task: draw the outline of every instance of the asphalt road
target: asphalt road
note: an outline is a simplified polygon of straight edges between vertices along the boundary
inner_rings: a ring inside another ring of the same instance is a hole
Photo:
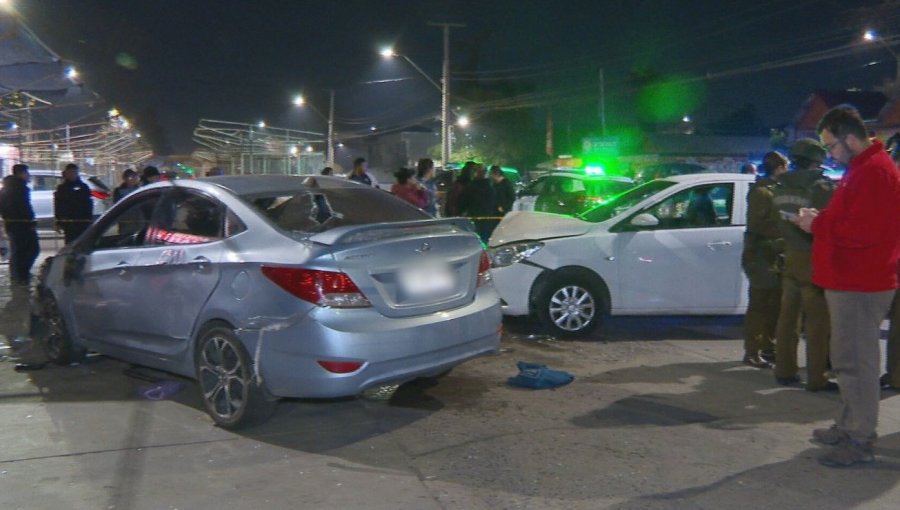
[[[532,333],[538,329],[530,321],[506,321],[501,353],[469,362],[442,379],[373,391],[357,398],[328,401],[284,400],[270,423],[236,434],[213,427],[202,408],[195,383],[95,355],[79,366],[16,372],[14,363],[29,356],[30,342],[14,340],[28,324],[22,313],[28,297],[10,294],[5,269],[0,269],[0,446],[0,509],[50,509],[297,509],[728,509],[735,508],[896,509],[900,489],[900,397],[884,393],[876,464],[841,471],[820,466],[815,459],[821,448],[807,442],[812,428],[827,425],[837,406],[838,395],[775,386],[772,372],[741,366],[740,319],[705,318],[613,319],[592,339],[567,342]],[[575,375],[573,383],[553,390],[523,390],[507,385],[518,361],[542,363]],[[172,380],[184,385],[170,400],[154,401],[139,396],[150,380]]]

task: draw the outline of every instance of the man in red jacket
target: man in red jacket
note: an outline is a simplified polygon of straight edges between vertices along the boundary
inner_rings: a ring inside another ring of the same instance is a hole
[[[845,466],[872,461],[879,406],[879,351],[880,324],[887,315],[898,280],[897,272],[900,247],[900,176],[880,141],[869,141],[863,120],[855,108],[842,104],[827,112],[816,127],[821,141],[835,160],[846,166],[846,172],[825,210],[801,209],[794,223],[813,234],[812,255],[812,282],[825,290],[831,325],[830,349],[833,369],[837,376],[841,397],[838,416],[831,428],[814,430],[812,440],[834,447],[818,459],[827,466]]]

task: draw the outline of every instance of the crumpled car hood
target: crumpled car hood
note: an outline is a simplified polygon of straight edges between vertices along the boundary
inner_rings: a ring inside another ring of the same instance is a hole
[[[524,211],[513,211],[506,215],[494,231],[489,241],[489,246],[493,247],[517,241],[575,236],[584,234],[589,230],[592,224],[583,220],[569,216],[538,212]]]

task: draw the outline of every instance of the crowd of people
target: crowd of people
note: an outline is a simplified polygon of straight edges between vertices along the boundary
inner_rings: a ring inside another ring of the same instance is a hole
[[[790,159],[774,151],[765,156],[759,178],[748,194],[747,225],[741,263],[751,286],[745,321],[744,363],[755,368],[773,368],[778,385],[802,385],[796,356],[801,332],[806,340],[806,390],[811,391],[840,391],[841,403],[835,422],[830,428],[813,430],[813,441],[833,447],[819,458],[827,466],[846,466],[872,461],[881,388],[900,390],[900,296],[897,291],[900,250],[900,177],[897,165],[900,155],[895,149],[892,161],[881,142],[870,138],[863,120],[855,108],[843,104],[827,112],[818,125],[819,139],[798,139],[789,150]],[[847,168],[840,182],[835,184],[824,175],[821,167],[828,155]],[[880,325],[887,316],[890,320],[885,371],[879,377]]]
[[[480,238],[486,242],[502,217],[511,210],[515,197],[514,185],[508,180],[499,166],[491,166],[489,170],[482,164],[471,161],[465,163],[447,191],[439,190],[436,182],[434,161],[428,158],[423,158],[418,161],[416,168],[401,168],[393,174],[397,181],[389,188],[392,194],[434,216],[452,217],[459,216],[471,219]],[[353,163],[353,168],[346,178],[375,188],[379,185],[375,176],[369,172],[367,161],[363,158],[356,158]],[[320,173],[325,176],[335,176],[333,167],[325,167]]]

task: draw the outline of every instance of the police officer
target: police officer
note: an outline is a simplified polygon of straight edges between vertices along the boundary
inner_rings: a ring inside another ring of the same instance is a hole
[[[887,369],[880,379],[880,384],[883,389],[889,389],[900,390],[900,289],[895,295],[889,317],[890,321],[890,325],[888,333],[885,365]],[[900,169],[900,133],[895,133],[885,145],[891,145],[893,148],[891,155],[893,161]]]
[[[20,285],[28,285],[31,276],[30,271],[40,251],[38,236],[36,228],[35,215],[31,204],[30,195],[28,166],[24,164],[15,164],[12,169],[12,174],[4,178],[2,192],[0,196],[0,212],[4,221],[4,225],[9,242],[9,254],[10,276],[12,283]]]
[[[78,174],[78,166],[73,163],[68,163],[62,173],[63,181],[57,188],[54,194],[54,208],[57,225],[57,229],[64,231],[65,244],[69,244],[80,236],[91,224],[93,217],[93,201],[90,189],[80,178]]]
[[[778,212],[773,203],[773,193],[778,177],[787,171],[788,159],[776,152],[769,152],[764,157],[762,165],[765,175],[754,184],[748,194],[747,228],[745,233],[742,257],[742,266],[750,285],[748,306],[745,317],[744,364],[758,368],[771,368],[770,360],[775,360],[773,340],[775,336],[781,293],[779,267],[782,243]]]
[[[822,173],[821,165],[826,159],[826,150],[817,140],[807,138],[797,140],[790,150],[790,157],[794,164],[794,171],[783,176],[775,188],[774,202],[782,218],[779,224],[783,235],[785,246],[784,268],[782,274],[782,297],[777,331],[775,376],[778,383],[784,385],[798,383],[797,348],[801,322],[806,333],[807,346],[806,353],[807,380],[806,389],[812,391],[837,389],[836,384],[827,380],[826,376],[830,330],[828,312],[823,290],[811,283],[812,264],[811,259],[812,236],[802,230],[789,220],[797,214],[800,208],[815,208],[821,210],[827,206],[834,189],[834,184]]]

